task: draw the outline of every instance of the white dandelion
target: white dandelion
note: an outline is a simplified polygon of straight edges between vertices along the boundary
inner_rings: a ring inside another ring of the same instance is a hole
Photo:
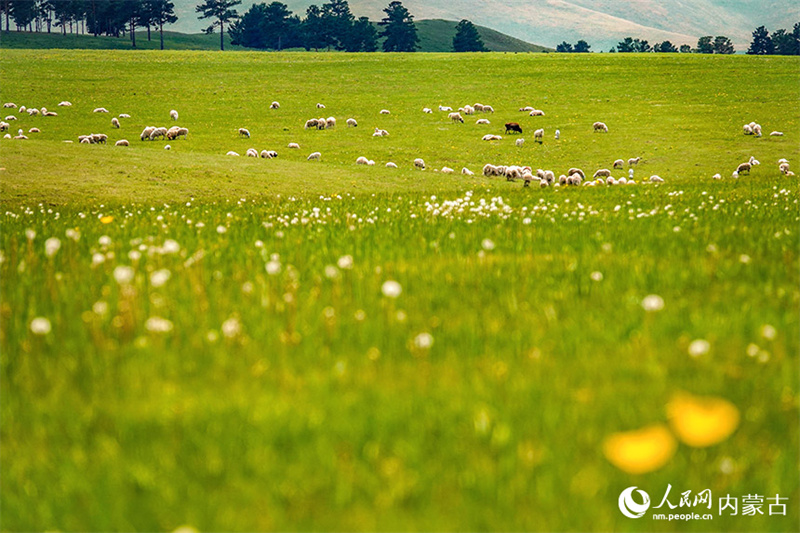
[[[50,237],[45,242],[45,253],[47,257],[53,257],[59,250],[61,246],[61,241],[56,237]]]
[[[708,353],[710,349],[710,344],[707,340],[703,339],[696,339],[690,343],[688,348],[688,352],[691,357],[699,357]]]
[[[134,269],[128,266],[117,266],[114,270],[113,275],[116,281],[121,285],[130,283],[134,279],[135,273]]]
[[[160,269],[152,272],[150,276],[150,280],[151,286],[158,288],[164,286],[171,276],[171,272],[167,269]]]
[[[652,294],[647,296],[642,300],[641,304],[644,310],[650,312],[659,311],[664,308],[664,301],[662,297],[658,295]]]
[[[415,347],[421,350],[425,350],[430,349],[434,341],[433,337],[430,333],[424,332],[419,334],[415,337],[413,342]]]
[[[392,298],[397,298],[402,292],[402,287],[397,281],[389,280],[384,282],[381,288],[382,293],[387,297]]]
[[[42,336],[46,335],[50,333],[52,328],[50,322],[47,318],[43,317],[37,317],[32,320],[30,324],[30,331],[36,335]]]

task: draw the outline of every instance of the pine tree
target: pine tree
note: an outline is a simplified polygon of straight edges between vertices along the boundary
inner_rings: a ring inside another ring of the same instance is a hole
[[[367,52],[375,52],[378,48],[378,34],[373,24],[369,21],[367,17],[361,17],[354,22],[351,28],[351,35],[348,41],[349,45],[347,51],[356,52],[360,51]]]
[[[455,29],[456,31],[453,41],[453,50],[456,52],[483,52],[487,51],[477,29],[469,20],[463,19],[457,25]]]
[[[733,54],[735,51],[734,46],[732,42],[728,37],[724,36],[716,36],[713,44],[714,54]]]
[[[384,28],[380,35],[385,38],[382,49],[386,52],[412,52],[417,50],[419,40],[417,34],[417,30],[413,22],[413,17],[403,5],[400,1],[393,1],[383,10],[386,15],[378,24]]]
[[[301,25],[301,31],[303,46],[306,50],[312,49],[317,50],[327,47],[329,43],[328,37],[325,31],[325,24],[322,17],[322,13],[320,9],[317,5],[310,5],[306,11],[306,16]]]
[[[680,53],[691,53],[692,50],[691,49],[690,45],[686,44],[682,44],[679,49]]]
[[[584,40],[578,40],[574,47],[573,51],[576,53],[589,53],[590,51],[591,45],[590,45]]]
[[[565,41],[561,42],[563,43],[558,44],[556,48],[556,52],[561,53],[571,53],[575,50],[573,50],[573,46]]]
[[[653,51],[657,53],[677,53],[678,49],[668,40],[661,43],[657,43],[657,44],[653,46]]]
[[[698,40],[697,45],[695,52],[703,54],[712,54],[714,51],[712,39],[712,36],[703,36]]]
[[[796,36],[800,29],[800,23],[795,25],[793,32],[788,32],[784,29],[780,29],[772,33],[772,41],[774,45],[775,54],[782,55],[796,55],[800,54],[800,42]]]
[[[203,19],[211,18],[216,20],[208,27],[204,31],[209,34],[214,32],[214,28],[220,27],[220,49],[224,51],[224,27],[226,22],[234,21],[239,18],[237,11],[231,8],[237,5],[241,4],[241,0],[205,0],[202,4],[196,6],[195,12],[202,14],[197,17],[202,20]]]
[[[163,28],[164,24],[174,24],[178,19],[174,12],[174,4],[168,0],[146,0],[146,9],[149,15],[151,24],[157,27],[160,35],[160,49],[164,50]]]
[[[617,52],[624,53],[629,53],[635,51],[633,38],[629,37],[625,37],[623,41],[619,42],[616,48]]]
[[[348,50],[352,51],[353,44],[348,41],[354,36],[351,31],[354,21],[354,17],[351,12],[347,0],[332,0],[321,6],[322,15],[322,19],[325,26],[325,30],[331,45],[337,50]]]
[[[770,55],[774,53],[774,44],[768,32],[764,26],[760,26],[753,31],[753,40],[746,54],[757,55]]]

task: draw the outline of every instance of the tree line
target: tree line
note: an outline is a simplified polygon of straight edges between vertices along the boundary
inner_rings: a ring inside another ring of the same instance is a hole
[[[753,39],[746,53],[753,55],[800,55],[800,22],[794,24],[791,33],[784,29],[780,29],[774,32],[771,36],[764,26],[757,27],[752,34]]]

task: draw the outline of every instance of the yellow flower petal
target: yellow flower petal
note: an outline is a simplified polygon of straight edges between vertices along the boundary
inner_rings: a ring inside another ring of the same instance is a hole
[[[632,431],[616,433],[606,438],[603,446],[603,450],[606,457],[614,466],[630,474],[640,474],[653,471],[665,465],[675,453],[677,446],[675,439],[665,425],[660,424]]]
[[[114,217],[109,215],[110,216],[105,216],[101,218],[100,219],[101,223],[106,224],[107,224],[111,223],[114,219]]]
[[[681,393],[674,396],[667,406],[667,413],[673,430],[679,439],[687,445],[695,447],[704,447],[714,445],[728,438],[738,426],[740,418],[739,410],[730,402],[721,398],[705,397],[696,397],[685,393]]]

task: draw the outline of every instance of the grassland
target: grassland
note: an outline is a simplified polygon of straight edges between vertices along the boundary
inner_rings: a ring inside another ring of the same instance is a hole
[[[185,523],[202,530],[446,530],[795,531],[800,523],[798,471],[798,186],[777,172],[777,158],[798,161],[798,62],[790,58],[640,56],[255,54],[8,51],[0,57],[0,100],[57,110],[59,117],[22,117],[11,126],[43,130],[27,141],[0,140],[2,216],[0,310],[2,530],[171,530]],[[668,422],[665,407],[680,392],[728,400],[742,416],[735,433],[705,448],[682,443],[662,468],[630,475],[606,460],[602,444],[611,434]],[[591,170],[640,154],[636,179],[658,173],[666,184],[587,188],[524,189],[519,183],[434,173],[431,168],[479,169],[486,162]],[[713,522],[663,522],[627,519],[616,508],[620,491],[635,484],[659,502],[669,483],[675,504],[681,491],[713,490]],[[717,498],[753,494],[788,497],[787,516],[717,516]],[[421,108],[479,102],[495,106],[490,126],[451,124],[444,113],[422,114]],[[140,142],[137,135],[146,124],[166,125],[173,107],[190,133],[187,140]],[[526,144],[480,141],[510,119],[522,123]],[[130,148],[62,143],[92,131],[132,140]],[[787,135],[757,139],[741,135],[741,125],[752,120]],[[323,114],[340,119],[333,131],[303,131],[305,119]],[[274,160],[225,157],[252,147],[279,151]],[[730,180],[730,171],[753,155],[763,163],[748,176]],[[90,113],[95,106],[133,115],[114,131],[107,116]],[[647,311],[642,304],[648,295],[661,296],[664,309]],[[545,110],[546,117],[529,117],[516,110],[527,104]],[[535,126],[547,130],[541,147],[530,141]],[[609,134],[592,134],[595,119],[609,124]],[[354,165],[361,154],[377,161],[373,168]],[[411,168],[414,157],[424,157],[429,170]],[[390,137],[372,138],[372,127],[386,128]],[[250,128],[251,139],[238,138],[238,127]],[[343,127],[351,115],[360,127]],[[320,162],[304,159],[318,149]]]

